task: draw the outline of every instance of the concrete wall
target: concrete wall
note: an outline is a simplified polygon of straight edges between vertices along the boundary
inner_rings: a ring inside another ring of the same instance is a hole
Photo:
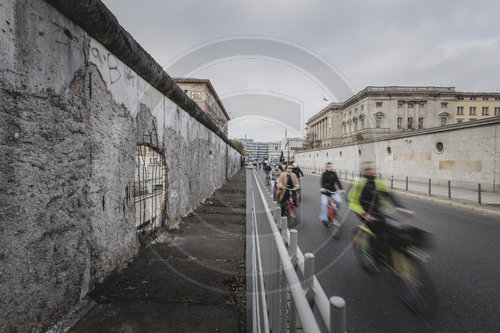
[[[183,216],[194,208],[240,168],[240,155],[220,137],[149,84],[104,47],[71,21],[42,0],[5,0],[0,3],[0,188],[0,295],[0,332],[34,332],[42,330],[63,315],[111,272],[132,258],[138,250],[133,193],[136,144],[148,144],[165,156],[167,175],[166,224],[174,228]]]
[[[430,177],[433,183],[446,184],[450,179],[453,186],[476,189],[478,183],[482,183],[482,189],[488,191],[500,191],[500,118],[475,122],[453,125],[416,132],[412,134],[395,135],[390,137],[363,143],[338,146],[334,148],[303,152],[295,155],[295,159],[301,168],[320,171],[324,168],[326,162],[332,162],[337,171],[342,170],[344,176],[347,169],[349,178],[353,173],[358,174],[360,161],[376,161],[378,172],[384,177],[394,176],[395,179],[404,179],[407,175],[411,181],[427,182]],[[444,150],[440,153],[436,149],[436,142],[443,142]],[[386,152],[389,146],[392,153]]]

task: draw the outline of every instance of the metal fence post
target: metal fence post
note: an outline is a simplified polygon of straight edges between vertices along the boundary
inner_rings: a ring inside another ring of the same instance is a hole
[[[288,249],[288,252],[291,259],[293,265],[297,264],[296,263],[296,259],[298,239],[298,235],[297,230],[293,229],[291,230],[290,231],[290,241]]]
[[[481,206],[482,203],[481,202],[481,183],[478,183],[478,202]]]
[[[314,254],[310,253],[306,253],[304,256],[304,273],[303,288],[304,288],[306,292],[306,296],[309,302],[313,301],[314,295],[313,291],[314,281]]]
[[[352,171],[352,178],[354,181],[354,171]]]
[[[428,193],[430,197],[431,195],[431,180],[429,177],[428,184]]]
[[[335,333],[346,333],[345,316],[345,302],[343,298],[339,297],[330,297],[330,332]]]
[[[451,199],[451,182],[452,181],[448,180],[448,198]]]
[[[391,189],[393,189],[394,188],[393,183],[394,178],[392,174],[391,179]]]
[[[408,176],[406,176],[406,191],[408,191]]]
[[[347,179],[347,168],[345,174],[345,179]]]

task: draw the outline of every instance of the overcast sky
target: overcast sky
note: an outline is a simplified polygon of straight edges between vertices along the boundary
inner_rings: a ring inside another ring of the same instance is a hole
[[[416,1],[394,0],[356,0],[344,1],[320,0],[189,0],[171,1],[149,0],[103,0],[121,24],[159,63],[166,68],[189,51],[212,40],[237,36],[262,36],[289,41],[334,66],[355,93],[368,86],[407,85],[455,86],[458,91],[500,91],[500,0],[455,1],[447,0],[420,0]],[[298,102],[303,110],[304,122],[328,103],[322,101],[322,94],[330,102],[338,99],[305,70],[283,60],[254,55],[224,59],[193,70],[191,76],[210,79],[221,98],[250,91],[285,96]],[[230,122],[229,137],[247,137],[265,141],[279,140],[283,137],[286,125],[260,117],[255,119],[251,117],[237,118]],[[297,136],[305,133],[288,127],[288,136]],[[252,109],[246,109],[242,98],[240,107],[250,116]],[[232,108],[239,107],[234,102]]]

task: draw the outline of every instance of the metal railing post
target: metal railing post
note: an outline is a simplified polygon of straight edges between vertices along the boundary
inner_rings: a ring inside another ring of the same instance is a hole
[[[393,189],[394,188],[393,183],[394,178],[392,174],[391,179],[391,189]]]
[[[345,316],[345,302],[343,298],[339,297],[330,297],[330,333],[346,333]]]
[[[406,191],[408,191],[408,176],[406,176]]]
[[[290,231],[290,240],[288,248],[288,253],[290,257],[291,261],[294,266],[296,265],[297,257],[296,258],[297,252],[298,238],[298,234],[297,230],[293,229],[291,230]]]
[[[451,182],[452,181],[448,180],[448,198],[451,199]]]
[[[352,180],[354,180],[354,171],[352,171]]]
[[[281,217],[281,235],[283,240],[286,244],[287,230],[288,230],[287,217]]]
[[[310,253],[306,253],[304,256],[304,273],[303,288],[305,289],[306,293],[306,297],[310,303],[312,301],[314,297],[314,293],[313,289],[314,285],[314,254]]]
[[[347,168],[345,174],[345,179],[347,179]]]
[[[478,183],[478,202],[481,206],[482,203],[481,202],[481,183]]]
[[[431,196],[431,180],[429,177],[428,184],[428,195]]]

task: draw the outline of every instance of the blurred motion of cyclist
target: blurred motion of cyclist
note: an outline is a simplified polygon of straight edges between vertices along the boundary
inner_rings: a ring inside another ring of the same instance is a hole
[[[278,164],[276,164],[274,168],[271,172],[271,182],[270,189],[271,193],[274,193],[274,189],[277,181],[282,172],[281,171]]]
[[[348,194],[349,206],[351,210],[358,214],[360,218],[376,236],[372,245],[376,256],[375,260],[379,261],[378,254],[382,252],[387,237],[385,231],[387,227],[383,212],[388,209],[388,201],[392,202],[394,206],[400,208],[399,210],[411,215],[415,214],[414,212],[406,209],[404,207],[391,192],[389,188],[382,179],[376,177],[376,171],[374,162],[362,162],[360,178],[356,180]]]
[[[327,162],[325,167],[326,171],[322,174],[321,181],[321,189],[320,187],[321,195],[321,204],[320,219],[326,226],[328,218],[327,214],[328,200],[331,194],[324,189],[333,192],[337,191],[336,184],[339,190],[343,192],[342,186],[335,171],[333,171],[333,165],[331,162]],[[332,195],[338,210],[339,209],[342,203],[342,200],[339,194],[336,193]]]
[[[276,196],[277,200],[276,201],[280,204],[281,208],[281,215],[285,216],[286,205],[287,205],[289,198],[289,190],[287,190],[287,186],[290,189],[294,188],[299,189],[299,184],[298,180],[296,176],[292,171],[293,167],[292,165],[288,165],[283,173],[279,177],[276,186],[278,187]],[[293,202],[296,207],[299,204],[297,196],[297,191],[292,191]]]

